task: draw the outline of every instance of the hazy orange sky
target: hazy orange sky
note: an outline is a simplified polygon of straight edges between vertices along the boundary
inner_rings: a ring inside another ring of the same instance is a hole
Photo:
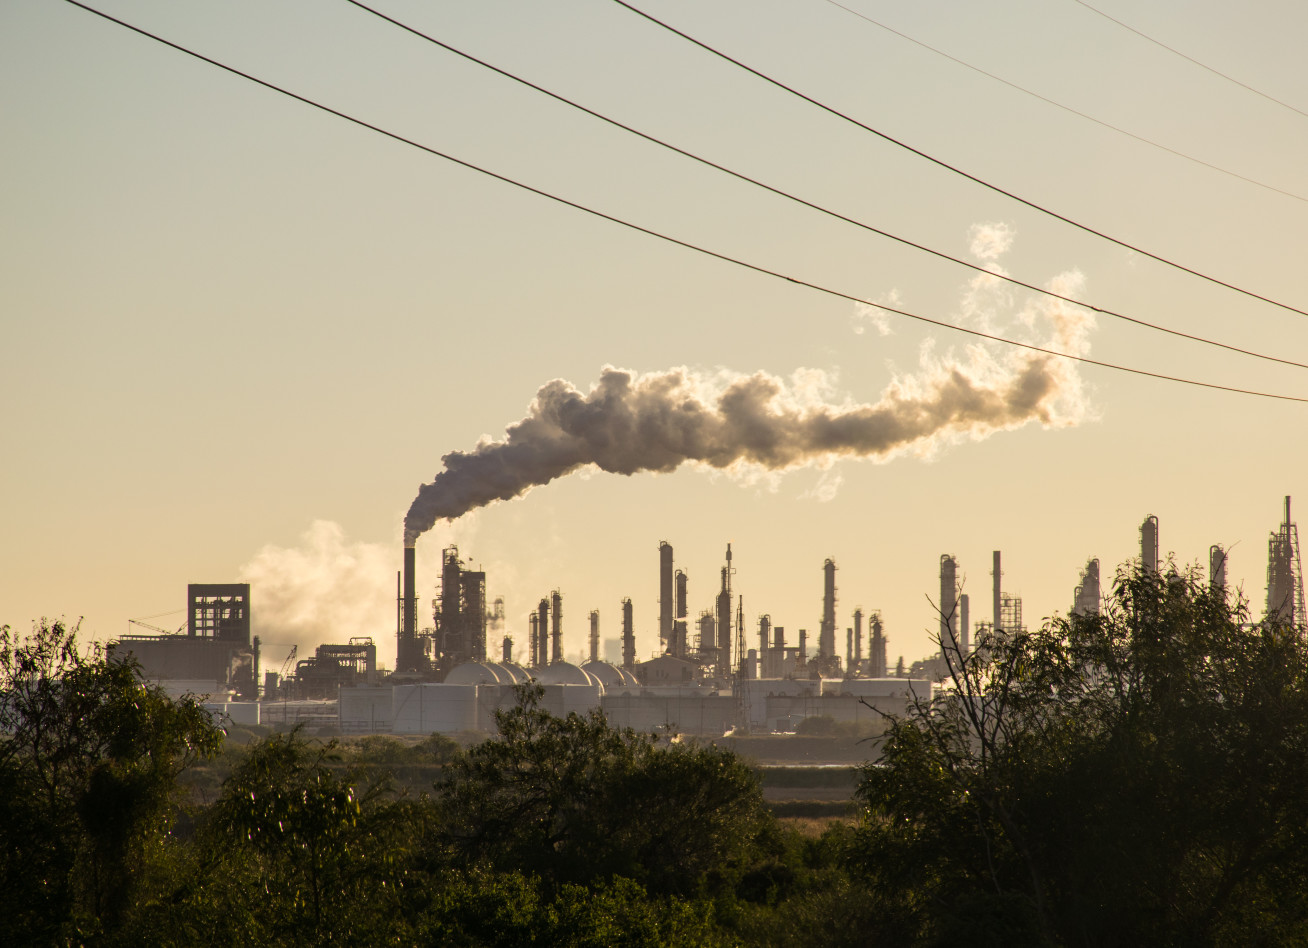
[[[561,378],[585,393],[611,365],[644,377],[681,367],[707,393],[759,371],[782,381],[792,405],[845,408],[931,392],[953,371],[993,388],[1017,371],[1014,352],[741,269],[563,207],[334,118],[54,0],[11,0],[0,7],[0,89],[5,173],[0,179],[0,538],[0,622],[24,629],[39,615],[79,617],[96,639],[126,633],[129,616],[176,628],[188,582],[251,581],[254,618],[274,667],[289,648],[373,634],[391,662],[403,513],[447,453],[503,437],[545,383]],[[527,610],[554,587],[564,592],[566,651],[584,649],[587,612],[600,609],[604,637],[617,635],[620,599],[633,598],[641,657],[657,648],[657,543],[668,540],[689,577],[692,611],[709,607],[729,540],[752,641],[756,615],[817,638],[823,559],[837,560],[841,629],[855,606],[882,610],[892,659],[928,654],[940,553],[956,554],[976,619],[989,619],[990,551],[1004,551],[1006,589],[1023,596],[1028,623],[1068,607],[1085,559],[1100,556],[1106,574],[1137,551],[1137,526],[1148,513],[1160,517],[1162,548],[1186,563],[1204,560],[1210,543],[1231,544],[1230,576],[1262,610],[1267,539],[1287,494],[1307,496],[1304,404],[1223,393],[1085,366],[1059,370],[1055,415],[978,439],[951,431],[876,461],[820,458],[781,473],[754,468],[624,476],[584,470],[431,531],[418,542],[421,590],[432,597],[441,546],[454,541],[506,601],[509,631],[524,651]],[[1308,11],[1301,3],[1102,2],[1104,11],[1286,104],[1277,104],[1145,41],[1073,0],[895,4],[849,0],[845,6],[997,76],[1194,159],[1139,142],[941,57],[824,0],[648,2],[641,8],[859,120],[1061,214],[1243,288],[1308,310],[1304,263],[1308,200],[1308,76],[1301,56]],[[851,296],[1032,342],[1050,341],[1067,318],[1091,358],[1220,384],[1308,397],[1308,370],[1247,358],[1068,308],[801,208],[636,139],[417,39],[344,2],[102,2],[100,9],[224,62],[457,157],[641,225]],[[713,58],[609,1],[423,3],[388,0],[379,8],[414,27],[646,132],[878,228],[1126,315],[1308,363],[1308,319],[1182,274],[951,175]]]

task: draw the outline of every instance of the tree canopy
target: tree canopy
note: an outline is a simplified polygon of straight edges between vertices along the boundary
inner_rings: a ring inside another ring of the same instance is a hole
[[[28,637],[17,636],[8,626],[0,627],[0,824],[4,841],[0,851],[0,918],[15,941],[46,942],[77,941],[116,926],[146,880],[151,855],[165,843],[178,797],[177,775],[191,763],[218,751],[222,734],[195,700],[173,701],[160,689],[142,683],[132,662],[107,659],[99,647],[81,648],[75,626],[42,620]]]
[[[77,645],[75,627],[42,622],[25,638],[0,630],[0,941],[32,945],[417,945],[496,946],[827,945],[1300,945],[1308,942],[1308,655],[1302,628],[1249,620],[1245,603],[1188,571],[1161,573],[1123,568],[1098,614],[1050,618],[1039,629],[983,638],[974,652],[945,654],[952,680],[886,725],[886,737],[860,772],[857,816],[806,833],[771,816],[753,767],[729,751],[611,727],[600,712],[552,716],[533,685],[497,716],[497,734],[467,748],[435,735],[415,745],[379,736],[338,744],[293,732],[220,748],[224,735],[193,699],[175,701],[140,680],[136,668]],[[222,772],[188,784],[183,771],[215,755]]]
[[[1264,944],[1300,943],[1308,920],[1308,780],[1308,650],[1300,631],[1273,623],[1250,624],[1245,606],[1192,571],[1166,574],[1131,568],[1120,570],[1101,614],[1051,619],[1036,631],[989,637],[972,656],[951,655],[951,687],[891,725],[880,763],[865,768],[859,792],[868,809],[861,851],[867,871],[898,898],[906,937],[949,940],[960,932],[988,931],[1009,943],[1205,945],[1243,943],[1254,931]]]

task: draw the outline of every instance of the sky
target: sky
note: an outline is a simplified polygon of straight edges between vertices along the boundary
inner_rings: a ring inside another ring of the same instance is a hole
[[[930,653],[940,554],[956,555],[974,620],[989,619],[991,551],[1003,551],[1005,589],[1022,597],[1028,625],[1068,608],[1086,558],[1100,557],[1106,577],[1137,552],[1140,521],[1159,517],[1162,549],[1182,564],[1205,562],[1210,543],[1230,546],[1228,577],[1262,610],[1267,544],[1287,494],[1307,499],[1304,403],[1224,392],[1035,355],[852,302],[850,298],[1150,372],[1308,398],[1308,370],[1219,350],[1045,298],[807,209],[615,129],[343,2],[216,3],[101,0],[102,11],[405,138],[603,213],[841,295],[747,269],[564,206],[295,101],[57,0],[11,0],[0,6],[0,385],[0,623],[23,631],[42,616],[81,619],[84,637],[105,641],[129,631],[129,617],[172,630],[183,621],[187,582],[251,582],[254,625],[273,668],[288,650],[370,634],[391,663],[405,512],[448,455],[503,440],[548,383],[581,399],[616,369],[638,386],[676,375],[676,395],[714,413],[721,392],[752,378],[777,395],[762,408],[796,418],[916,408],[958,381],[1000,399],[1033,364],[1047,386],[1040,402],[997,423],[937,426],[861,457],[810,449],[780,460],[620,474],[581,461],[563,477],[437,525],[417,540],[420,595],[434,597],[442,548],[453,543],[506,606],[507,631],[525,653],[527,611],[555,587],[564,595],[564,651],[581,654],[592,608],[605,638],[618,636],[621,599],[632,598],[640,657],[657,652],[658,542],[668,540],[689,579],[692,614],[710,607],[728,541],[749,630],[759,614],[816,642],[825,558],[836,560],[840,628],[856,606],[882,612],[892,661]],[[892,3],[869,0],[640,0],[639,8],[820,102],[921,151],[1104,234],[1251,292],[1308,311],[1303,265],[1308,204],[1307,9],[1302,4],[1100,0],[1097,8],[1231,78],[1202,69],[1074,0]],[[609,0],[377,1],[379,10],[450,45],[713,162],[907,240],[1137,319],[1292,361],[1308,362],[1308,318],[1168,267],[970,182],[719,59]]]

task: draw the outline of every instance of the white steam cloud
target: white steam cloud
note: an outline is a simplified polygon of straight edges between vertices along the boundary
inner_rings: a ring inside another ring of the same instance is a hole
[[[264,545],[239,571],[240,581],[252,584],[252,631],[263,639],[267,666],[276,669],[293,643],[299,645],[299,658],[308,658],[319,643],[347,643],[352,636],[371,636],[379,647],[379,661],[392,661],[396,610],[396,571],[400,564],[394,545],[349,539],[342,525],[330,520],[314,520],[294,546]],[[418,550],[418,575],[439,575],[442,547],[469,542],[477,533],[476,517],[467,517],[440,531],[439,544],[426,551]],[[502,564],[493,564],[497,578],[502,573],[513,574]],[[420,622],[427,613],[420,605]]]
[[[310,525],[296,548],[265,545],[240,571],[241,581],[251,583],[256,601],[252,603],[253,630],[268,643],[286,644],[299,643],[305,658],[313,647],[324,642],[348,642],[349,637],[371,635],[381,641],[394,632],[385,619],[395,612],[395,590],[390,581],[396,567],[395,548],[381,544],[348,541],[340,524],[318,519]],[[267,661],[274,667],[273,658],[281,659],[270,650]]]
[[[609,366],[585,393],[561,378],[540,387],[524,418],[509,426],[502,441],[484,440],[471,450],[450,452],[433,482],[422,486],[405,519],[405,540],[409,545],[441,519],[453,519],[494,501],[508,500],[565,475],[588,468],[629,475],[641,472],[670,472],[689,462],[709,469],[785,471],[851,457],[885,460],[906,452],[925,454],[956,440],[977,439],[1035,422],[1048,427],[1076,424],[1087,412],[1076,363],[1046,354],[1011,348],[997,355],[989,345],[971,345],[962,359],[925,347],[917,374],[893,379],[875,404],[824,401],[826,374],[807,369],[789,382],[767,373],[704,375],[683,367],[643,375]],[[1042,346],[1071,354],[1085,353],[1093,320],[1087,312],[1056,300],[1040,300],[1019,314],[1024,322],[1046,324]],[[981,249],[988,252],[1005,241],[991,234]],[[1063,287],[1079,277],[1060,277]]]

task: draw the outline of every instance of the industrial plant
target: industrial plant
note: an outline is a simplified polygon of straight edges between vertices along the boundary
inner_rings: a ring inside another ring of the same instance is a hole
[[[710,602],[692,621],[691,581],[666,540],[657,544],[658,654],[638,662],[632,598],[620,600],[620,661],[600,658],[600,609],[587,610],[589,659],[574,665],[563,654],[564,595],[559,587],[545,592],[527,612],[523,662],[517,662],[502,597],[488,603],[486,572],[470,568],[454,545],[443,549],[438,584],[422,619],[414,542],[403,547],[402,567],[396,576],[395,669],[381,669],[372,637],[318,646],[313,655],[298,660],[293,646],[278,670],[260,671],[261,642],[251,635],[252,589],[246,584],[193,584],[188,587],[187,621],[175,633],[132,619],[155,634],[126,634],[111,647],[115,653],[130,653],[146,676],[174,692],[205,695],[208,706],[237,724],[306,725],[353,733],[491,732],[496,711],[516,701],[515,686],[532,680],[544,688],[543,706],[554,713],[602,711],[613,726],[715,737],[730,733],[789,733],[810,716],[877,726],[885,713],[903,713],[910,701],[928,698],[979,644],[1025,630],[1021,598],[1005,588],[1002,551],[992,552],[990,615],[974,622],[971,598],[961,590],[959,560],[948,552],[938,558],[938,652],[906,667],[903,658],[890,665],[887,630],[880,610],[854,606],[840,645],[837,563],[829,557],[813,575],[822,592],[815,648],[811,650],[807,628],[799,628],[792,640],[767,611],[756,611],[749,623],[728,542]],[[1286,496],[1281,525],[1269,535],[1264,620],[1308,632],[1298,534]],[[1100,559],[1089,557],[1072,591],[1068,615],[1095,616],[1102,604]],[[1139,527],[1139,565],[1155,573],[1162,570],[1159,519],[1150,514]],[[1209,548],[1209,582],[1225,589],[1227,549],[1217,543]]]

